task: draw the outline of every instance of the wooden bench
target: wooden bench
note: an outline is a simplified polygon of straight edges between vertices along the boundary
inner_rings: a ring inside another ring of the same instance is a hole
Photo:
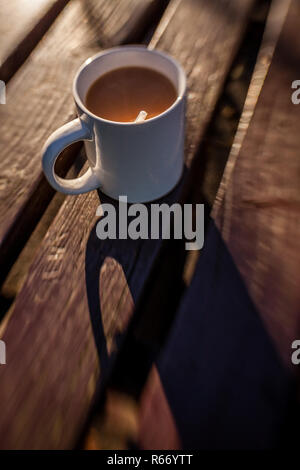
[[[186,258],[182,245],[171,241],[165,244],[160,240],[121,240],[100,242],[95,235],[96,210],[100,202],[108,200],[100,193],[95,192],[78,197],[67,197],[60,202],[60,207],[38,247],[22,288],[0,326],[0,336],[7,344],[7,364],[0,367],[0,398],[6,407],[0,421],[0,448],[72,448],[85,433],[88,414],[95,416],[99,402],[92,408],[96,387],[101,397],[107,386],[117,386],[120,368],[129,363],[133,371],[128,375],[140,375],[141,368],[140,388],[173,319],[182,291],[182,281],[179,277]],[[234,58],[241,43],[254,1],[224,0],[208,2],[204,0],[145,0],[89,1],[70,0],[47,32],[36,26],[35,38],[43,37],[26,60],[29,48],[15,68],[8,73],[7,104],[0,108],[1,153],[0,172],[0,232],[1,280],[4,281],[40,219],[53,199],[53,192],[43,177],[40,164],[40,153],[43,142],[50,132],[74,116],[71,93],[71,84],[74,73],[83,60],[103,47],[130,42],[141,42],[168,52],[181,62],[188,75],[187,135],[185,153],[186,172],[180,185],[161,202],[198,201],[196,180],[204,165],[201,152],[203,139],[213,115]],[[59,171],[77,173],[80,165],[80,151],[76,145],[62,156]],[[162,323],[158,315],[150,316],[159,304],[166,308],[166,317]],[[191,286],[176,317],[175,329],[184,311],[185,302],[193,292]],[[28,32],[17,39],[12,50],[16,50],[34,28],[30,26]],[[44,10],[33,19],[36,25],[45,14]],[[142,347],[145,351],[140,356],[133,354]],[[140,442],[147,447],[147,439],[142,436]],[[175,428],[174,438],[181,445]],[[126,393],[130,392],[130,380],[128,380]],[[61,8],[64,2],[56,2]],[[196,270],[202,263],[202,256]]]
[[[291,85],[297,75],[296,59],[300,53],[299,47],[295,45],[299,27],[300,9],[297,1],[274,2],[264,40],[240,124],[213,209],[203,252],[199,259],[191,285],[183,298],[169,337],[149,378],[141,399],[139,445],[143,448],[181,448],[214,449],[276,448],[295,445],[297,432],[294,423],[299,411],[299,390],[297,382],[297,368],[291,362],[292,342],[299,337],[299,252],[299,162],[296,157],[300,143],[298,128],[300,110],[291,101]],[[275,45],[274,57],[270,63]]]
[[[68,1],[69,0],[44,0],[37,2],[32,2],[30,7],[21,0],[12,0],[1,6],[2,10],[2,19],[0,27],[1,42],[0,49],[0,72],[1,80],[7,82],[13,75],[26,59],[31,52]]]

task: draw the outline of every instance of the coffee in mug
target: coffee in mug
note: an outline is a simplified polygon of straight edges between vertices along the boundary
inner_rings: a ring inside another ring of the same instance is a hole
[[[184,146],[186,79],[185,73],[177,61],[163,52],[140,46],[122,46],[101,52],[90,58],[79,68],[73,83],[73,93],[77,109],[78,117],[55,131],[47,140],[43,148],[42,162],[45,176],[53,188],[67,194],[79,194],[97,189],[115,199],[126,195],[128,203],[153,201],[163,196],[173,189],[182,175],[184,160]],[[55,161],[64,148],[79,140],[84,141],[88,163],[86,172],[77,178],[65,179],[58,176],[55,171]],[[142,122],[136,117],[143,111],[147,112],[147,119]],[[114,85],[112,90],[109,85]]]
[[[145,67],[130,66],[118,68],[106,73],[98,78],[91,86],[88,91],[85,102],[87,108],[94,114],[104,119],[119,122],[134,122],[141,111],[145,111],[147,120],[160,114],[170,107],[175,101],[177,97],[177,91],[171,81],[164,75],[158,71]]]

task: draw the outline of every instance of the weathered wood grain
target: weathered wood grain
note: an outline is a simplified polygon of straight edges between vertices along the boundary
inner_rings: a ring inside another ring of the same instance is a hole
[[[293,1],[277,48],[251,123],[237,156],[233,155],[229,161],[223,194],[218,198],[214,211],[214,218],[239,270],[243,277],[251,295],[282,358],[287,365],[291,366],[291,342],[300,335],[299,327],[300,297],[299,289],[300,235],[299,213],[300,203],[299,176],[300,172],[299,153],[300,138],[298,129],[300,120],[300,108],[292,103],[291,96],[293,91],[291,85],[297,75],[297,58],[300,54],[300,48],[296,39],[300,23],[300,2]]]
[[[295,127],[299,120],[296,107],[291,105],[291,84],[294,62],[286,60],[287,45],[296,31],[297,8],[295,2],[290,11],[288,19],[280,36],[290,2],[278,0],[272,5],[263,41],[236,137],[212,214],[236,262],[236,268],[213,227],[205,240],[218,239],[218,243],[209,243],[210,259],[205,269],[200,269],[204,261],[200,258],[192,288],[187,292],[169,340],[159,358],[160,380],[157,380],[157,369],[153,368],[141,400],[139,445],[143,448],[150,449],[174,445],[166,436],[180,434],[186,445],[193,445],[188,430],[198,422],[194,437],[201,448],[228,445],[273,446],[281,433],[288,430],[274,425],[286,409],[286,402],[291,392],[288,378],[279,362],[261,323],[254,320],[258,316],[248,296],[243,293],[244,286],[236,272],[239,268],[250,292],[257,292],[256,282],[265,292],[263,302],[258,302],[257,295],[251,295],[264,319],[268,312],[275,320],[279,313],[275,308],[278,300],[282,308],[276,331],[278,343],[285,346],[282,356],[290,363],[290,340],[285,337],[286,328],[290,326],[290,337],[299,337],[299,320],[296,313],[299,309],[299,298],[296,286],[299,282],[299,272],[295,270],[299,261],[299,226],[290,212],[276,214],[272,205],[257,205],[257,210],[266,215],[272,211],[268,220],[252,211],[241,201],[242,193],[249,190],[260,199],[264,193],[284,192],[287,207],[291,206],[295,212],[294,196],[299,188],[299,171],[295,167],[299,143],[295,135]],[[236,421],[226,422],[226,418],[234,392],[228,393],[228,374],[239,368],[237,356],[242,360],[244,373],[239,371],[234,381],[240,400],[247,400],[239,412],[248,428],[242,423],[236,436],[229,437],[236,425]],[[230,326],[228,333],[223,328],[223,338],[215,339],[228,302],[236,316],[233,320],[229,311],[226,318]],[[185,399],[178,403],[179,385],[184,380],[190,394],[195,393],[194,402],[190,397],[191,407]],[[202,389],[210,385],[215,376],[217,394],[214,399],[203,396]],[[224,381],[209,347],[209,340],[215,350],[221,352],[219,362],[225,372]],[[156,413],[170,415],[170,406],[172,411],[167,432]],[[251,394],[256,396],[251,418],[246,412]],[[259,434],[254,424],[258,411],[261,443],[253,438]],[[204,283],[212,264],[215,272],[208,286]],[[279,126],[273,127],[274,120],[284,124],[285,133],[281,133]],[[279,277],[284,286],[275,285],[272,271]],[[192,367],[193,386],[188,381],[188,369]],[[275,231],[284,220],[289,229]],[[250,339],[249,345],[239,340],[245,333]],[[249,382],[247,392],[243,387],[243,374]],[[194,409],[195,420],[188,416],[187,408]],[[221,298],[218,308],[212,304],[217,296]],[[280,178],[275,189],[272,181],[275,175]],[[259,373],[255,378],[251,371],[254,364]],[[285,248],[283,236],[291,230]],[[281,250],[272,250],[272,243],[281,245]],[[259,266],[264,266],[267,271],[263,278]],[[226,334],[231,340],[231,346],[226,345]],[[262,257],[262,249],[268,250],[268,256]],[[234,307],[236,298],[240,298],[239,307]],[[203,361],[210,364],[211,376]],[[272,327],[267,317],[268,330],[272,333]],[[191,346],[193,337],[198,335],[198,340]],[[220,403],[219,415],[213,413]],[[257,187],[263,174],[264,184]],[[263,392],[267,386],[271,392],[267,395]],[[274,61],[270,65],[278,41]],[[208,307],[201,312],[203,302]],[[241,349],[232,355],[228,351],[237,351],[236,347]],[[222,433],[221,423],[227,426]],[[272,421],[267,417],[271,409]],[[216,310],[218,315],[210,319]],[[199,322],[202,315],[204,325]],[[290,188],[288,194],[285,184]]]
[[[155,34],[149,46],[164,50],[175,56],[185,67],[188,78],[188,112],[186,148],[186,165],[190,166],[196,150],[202,138],[215,106],[217,98],[224,83],[225,78],[234,57],[246,24],[244,20],[253,2],[249,1],[241,2],[229,0],[202,2],[195,0],[190,0],[186,2],[175,2],[170,4],[167,15]],[[169,24],[172,24],[172,32],[168,34],[164,33],[170,30]],[[193,13],[196,17],[191,24]],[[192,29],[187,32],[189,23]]]
[[[270,11],[261,47],[258,56],[254,72],[251,81],[240,120],[231,150],[215,200],[212,210],[212,217],[216,219],[219,212],[225,196],[225,192],[230,191],[229,182],[231,175],[240,151],[255,110],[256,105],[272,60],[276,45],[290,5],[291,0],[286,0],[282,2],[279,0],[273,0]]]
[[[149,376],[146,388],[141,396],[139,414],[138,436],[137,440],[138,444],[141,449],[168,449],[177,450],[183,448],[171,408],[166,396],[156,367],[153,367]]]
[[[3,245],[7,241],[5,237],[10,235],[11,225],[22,212],[22,222],[17,231],[13,226],[15,238],[17,233],[22,237],[28,232],[29,219],[24,216],[28,199],[41,184],[40,149],[43,141],[52,130],[73,116],[74,109],[71,96],[71,83],[75,70],[86,57],[100,49],[102,44],[115,44],[140,35],[161,6],[161,2],[150,0],[142,3],[138,0],[99,2],[91,1],[82,2],[75,1],[68,5],[40,44],[10,83],[8,93],[8,102],[1,116],[2,135],[1,144],[2,155],[1,184],[1,231]],[[49,282],[58,279],[61,268],[60,262],[64,256],[64,244],[69,240],[73,246],[74,241],[66,227],[52,247],[52,253],[45,255],[50,265],[41,277],[44,288],[36,290],[32,299],[37,308],[37,317],[33,314],[29,322],[24,317],[20,321],[21,334],[19,338],[27,352],[20,363],[16,356],[19,349],[14,338],[8,339],[11,364],[6,370],[1,369],[0,374],[13,374],[2,382],[1,390],[10,410],[2,422],[1,447],[51,448],[71,446],[93,394],[98,366],[97,356],[90,327],[89,316],[84,317],[87,312],[87,301],[83,302],[78,318],[78,338],[70,334],[71,344],[62,335],[60,344],[54,353],[56,364],[62,363],[59,356],[67,343],[72,349],[65,355],[76,360],[74,370],[65,363],[63,368],[50,372],[49,364],[41,369],[31,363],[37,355],[42,359],[50,337],[45,341],[42,331],[49,335],[48,327],[36,330],[37,341],[32,349],[32,328],[42,310],[38,305],[47,296]],[[67,299],[58,302],[62,308],[64,303],[75,310],[74,303],[79,304],[82,293],[79,288],[77,297],[75,284],[84,285],[84,272],[77,275],[75,266],[71,262],[68,277],[74,279],[73,289],[75,297],[68,290]],[[18,381],[27,376],[27,367],[33,373],[24,388],[23,404],[14,400],[15,387],[10,380],[14,377]],[[60,331],[70,328],[66,317],[61,317],[63,324],[53,324],[51,335],[61,335]],[[83,260],[85,255],[84,231],[79,230],[75,245],[81,246]],[[31,198],[29,212],[33,211],[33,206],[38,206],[37,217],[47,199],[47,187],[46,196],[41,206],[38,198]],[[93,213],[87,205],[87,212],[81,215],[89,226]],[[2,244],[1,270],[4,270],[5,251]],[[52,384],[44,396],[41,392],[47,382]],[[49,308],[58,313],[58,304],[53,296],[54,304]],[[1,327],[1,335],[10,319],[6,318]],[[37,379],[39,383],[36,396],[33,388]],[[52,318],[47,307],[46,323]],[[74,399],[74,408],[69,406],[71,395]],[[21,300],[21,310],[25,313],[27,309]],[[52,414],[51,403],[55,406],[56,412]],[[88,19],[87,12],[93,16],[93,21]],[[15,244],[11,243],[10,248],[15,249]],[[102,27],[108,22],[110,27]],[[82,328],[85,332],[81,338]],[[87,371],[88,377],[83,378]]]
[[[161,4],[158,0],[127,0],[102,1],[90,0],[83,1],[73,0],[65,9],[19,71],[10,82],[7,88],[7,104],[0,107],[0,132],[1,136],[0,147],[1,160],[0,165],[0,238],[1,280],[4,277],[35,224],[53,195],[53,191],[43,177],[40,162],[42,145],[51,132],[64,123],[74,117],[75,110],[71,92],[72,81],[76,70],[85,59],[105,47],[125,42],[135,33],[137,39]],[[75,148],[70,148],[71,158]],[[65,170],[69,161],[63,166]]]
[[[86,414],[99,370],[98,359],[103,381],[111,363],[110,352],[117,347],[120,335],[126,328],[134,307],[160,246],[160,241],[123,240],[99,241],[95,233],[95,213],[100,200],[95,192],[75,198],[68,197],[62,207],[48,232],[23,288],[17,299],[15,309],[2,327],[2,336],[7,345],[11,344],[10,364],[0,370],[1,383],[9,385],[0,389],[0,399],[6,402],[6,412],[0,423],[1,447],[68,447],[72,445],[75,433]],[[188,0],[176,1],[170,3],[151,45],[168,51],[180,60],[186,70],[189,82],[188,130],[187,134],[186,159],[188,166],[200,141],[213,110],[244,29],[252,0],[241,2],[235,0],[218,2]],[[85,40],[78,34],[70,39],[77,54],[84,52]],[[172,202],[179,196],[180,186],[163,201]],[[65,102],[66,109],[60,108],[61,120],[67,120],[69,108]],[[48,55],[56,54],[56,42],[52,49],[49,36]],[[59,64],[56,64],[60,79],[64,76]],[[232,9],[231,14],[223,14],[229,5]],[[48,83],[44,88],[49,101]],[[24,396],[24,390],[31,390],[30,394]],[[22,357],[23,370],[18,366]],[[101,195],[102,203],[108,199]],[[11,387],[16,391],[10,396]],[[24,377],[24,367],[28,371]],[[57,116],[57,109],[52,115]],[[63,22],[60,27],[65,30]]]
[[[170,436],[178,436],[181,449],[215,450],[270,449],[282,448],[286,442],[290,447],[294,429],[291,425],[290,412],[294,422],[297,411],[295,388],[291,375],[281,362],[258,313],[250,298],[244,283],[215,225],[211,223],[208,230],[205,246],[198,262],[193,280],[180,305],[176,318],[165,345],[156,363],[156,374],[152,371],[147,388],[141,403],[140,437],[139,444],[141,448],[158,449],[176,445],[176,440],[169,441]]]
[[[68,0],[42,0],[29,2],[26,0],[1,0],[0,5],[1,14],[0,27],[0,35],[1,39],[0,46],[0,79],[6,83],[25,60],[38,42],[40,40],[56,17],[68,2]]]

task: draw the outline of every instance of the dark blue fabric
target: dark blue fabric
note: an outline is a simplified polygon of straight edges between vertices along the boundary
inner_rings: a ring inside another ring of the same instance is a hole
[[[181,437],[184,448],[211,449],[273,448],[280,445],[294,387],[291,377],[281,363],[265,328],[249,296],[242,279],[215,225],[211,221],[206,240],[205,247],[199,259],[194,278],[183,300],[169,338],[158,362],[159,373]]]

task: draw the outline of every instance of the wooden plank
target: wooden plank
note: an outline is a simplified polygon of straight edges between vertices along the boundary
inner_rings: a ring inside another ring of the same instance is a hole
[[[139,240],[99,241],[95,233],[95,215],[99,200],[97,192],[77,197],[68,197],[47,234],[25,284],[17,300],[15,309],[2,328],[2,338],[14,348],[10,353],[10,365],[0,370],[1,383],[11,383],[16,391],[13,396],[9,396],[9,387],[0,389],[0,397],[7,403],[6,414],[0,424],[1,445],[9,447],[34,445],[39,447],[46,442],[47,446],[60,447],[69,446],[72,441],[74,423],[81,422],[88,409],[98,372],[98,354],[103,381],[111,364],[112,353],[117,347],[119,336],[126,328],[137,300],[160,246],[160,241],[154,240],[143,241]],[[179,2],[175,0],[170,3],[151,44],[170,52],[182,62],[189,78],[189,96],[186,162],[190,164],[213,110],[244,29],[252,0],[241,2],[236,0],[217,2],[186,0]],[[178,198],[180,187],[163,201],[171,202]],[[18,366],[21,354],[23,367],[29,370],[25,378]],[[29,430],[16,440],[16,431],[25,427]],[[232,14],[222,14],[223,7],[232,7]],[[52,440],[54,429],[60,429],[56,439]],[[31,394],[24,397],[25,389],[31,390]],[[42,370],[43,380],[36,379]],[[34,409],[39,418],[35,420],[33,414]],[[101,202],[108,199],[101,195]],[[10,422],[10,434],[6,431]],[[57,396],[55,403],[51,398]]]
[[[161,3],[151,0],[142,3],[138,0],[121,1],[82,2],[76,1],[69,4],[23,67],[10,83],[7,106],[3,112],[4,119],[1,123],[3,134],[3,156],[6,163],[11,159],[16,180],[11,184],[8,171],[1,174],[2,200],[3,234],[11,222],[5,218],[11,209],[11,219],[16,217],[28,195],[26,191],[33,191],[32,186],[37,186],[41,175],[40,164],[40,146],[49,132],[73,115],[71,84],[74,71],[86,57],[100,49],[102,43],[114,45],[115,41],[126,42],[128,38],[139,37],[147,25],[161,8]],[[12,340],[8,339],[10,364],[6,371],[1,368],[0,374],[8,374],[1,386],[1,391],[11,404],[10,411],[1,423],[1,448],[44,448],[60,448],[72,446],[93,394],[98,363],[85,302],[78,318],[78,338],[70,331],[69,341],[61,337],[62,342],[56,351],[59,355],[63,348],[66,355],[75,359],[75,368],[71,370],[68,365],[55,370],[31,367],[32,353],[43,358],[45,347],[42,331],[47,332],[43,327],[36,330],[38,340],[32,349],[30,337],[35,320],[33,315],[29,323],[20,318],[21,342],[28,354],[22,366],[15,361],[17,351]],[[47,254],[47,259],[55,264],[40,277],[44,285],[39,294],[34,294],[34,302],[38,310],[38,305],[47,295],[47,284],[56,279],[60,271],[59,262],[69,235],[66,230],[59,235],[60,248],[54,244],[52,250],[58,249],[56,254]],[[28,365],[33,374],[24,388],[23,404],[13,398],[12,380],[21,380]],[[62,323],[53,324],[50,336],[58,334],[61,329],[72,328],[66,316]],[[77,276],[75,267],[70,265],[70,276],[84,284],[84,272]],[[23,109],[34,112],[25,122]],[[68,296],[70,309],[75,298],[69,292]],[[51,388],[43,388],[46,383],[53,385],[56,391],[52,394]],[[81,244],[82,232],[78,231],[79,238],[74,243]],[[36,396],[33,390],[37,379],[39,383]],[[88,14],[92,15],[94,21],[84,21]],[[77,256],[85,256],[85,245]],[[68,399],[72,396],[75,400],[70,408]],[[68,343],[71,348],[68,353],[63,345]],[[1,323],[1,337],[6,326]],[[56,410],[52,415],[51,402]],[[14,139],[14,145],[9,140],[9,135]],[[10,204],[7,198],[13,192]],[[82,219],[89,221],[87,213]],[[25,304],[20,310],[27,312]],[[50,318],[47,314],[45,318],[46,324]],[[48,308],[56,310],[56,304]],[[57,59],[57,48],[61,53]],[[82,338],[82,326],[85,331]],[[61,361],[57,357],[57,366]],[[44,389],[45,394],[39,394]],[[74,284],[74,293],[77,298]]]
[[[300,48],[296,40],[298,30],[300,23],[300,3],[293,0],[286,23],[253,117],[243,142],[238,148],[238,153],[230,158],[223,191],[217,199],[213,214],[216,223],[238,268],[274,342],[284,362],[291,367],[291,342],[299,336],[299,313],[300,309],[299,284],[300,241],[299,206],[300,202],[299,181],[300,164],[296,156],[299,151],[300,137],[297,129],[299,121],[299,108],[291,102],[292,91],[291,85],[297,75],[297,58],[300,53]],[[286,53],[288,45],[295,43],[290,53]]]
[[[0,79],[6,83],[25,60],[60,12],[69,0],[42,0],[29,2],[26,0],[11,0],[8,2],[5,0],[0,0],[0,6],[1,10],[0,33],[1,40],[0,47]]]
[[[245,27],[245,18],[253,2],[247,1],[240,5],[238,1],[230,0],[213,1],[206,5],[202,2],[189,0],[186,5],[182,1],[173,2],[168,9],[168,14],[157,30],[148,47],[166,50],[184,64],[188,79],[188,106],[187,133],[185,158],[186,166],[190,166],[210,119],[214,110],[217,98],[224,83],[225,78],[240,43],[240,39]],[[193,11],[197,13],[199,25],[201,26],[201,33],[196,34],[197,20],[194,20],[195,26],[190,33],[184,31],[182,25],[189,25]],[[189,44],[183,44],[182,39],[187,40],[187,34],[189,38]],[[172,25],[172,33],[168,27],[170,21]],[[227,33],[232,27],[232,37]],[[225,28],[221,31],[217,28]]]
[[[297,108],[291,104],[291,83],[294,78],[296,61],[286,61],[287,44],[294,43],[299,21],[299,5],[293,2],[271,65],[273,55],[290,3],[279,1],[273,2],[265,35],[234,144],[212,214],[218,228],[211,222],[203,253],[199,261],[193,282],[183,301],[170,337],[158,360],[158,368],[153,368],[141,400],[139,445],[143,448],[150,449],[178,446],[178,439],[184,447],[202,448],[273,447],[291,439],[294,428],[291,424],[289,406],[293,404],[295,389],[290,377],[277,354],[290,366],[291,341],[299,336],[299,296],[298,292],[299,276],[296,266],[299,262],[299,223],[294,223],[298,206],[295,202],[295,194],[299,194],[298,170],[294,165],[299,146],[299,133],[296,138]],[[275,203],[258,205],[250,212],[243,195],[249,191],[260,199],[265,193],[284,195],[284,209],[276,196]],[[278,122],[284,123],[284,133],[279,132]],[[262,302],[258,296],[258,287],[264,292]],[[282,288],[273,282],[280,277]],[[268,332],[272,335],[277,351],[269,337]],[[181,393],[190,397],[183,401]],[[273,243],[280,247],[272,250]],[[293,416],[297,409],[291,407]],[[284,223],[289,230],[282,230]],[[165,415],[168,431],[164,426]],[[171,443],[166,436],[173,436]],[[269,255],[262,256],[265,249]],[[300,51],[295,51],[296,58]]]
[[[43,177],[40,162],[42,145],[51,132],[74,116],[75,111],[71,91],[73,77],[77,68],[87,57],[97,52],[102,48],[125,42],[133,37],[132,32],[138,39],[146,24],[150,23],[162,4],[157,0],[147,0],[142,3],[138,0],[129,0],[125,2],[118,0],[112,2],[91,0],[84,2],[74,0],[65,9],[24,65],[9,83],[7,90],[7,104],[0,107],[0,131],[1,135],[0,150],[1,155],[0,170],[0,217],[2,221],[0,231],[1,280],[2,280],[54,193]],[[68,158],[63,164],[63,174],[70,162]],[[74,154],[73,146],[68,155]]]
[[[185,449],[212,450],[272,449],[283,447],[285,439],[290,445],[289,440],[294,433],[289,421],[291,410],[295,415],[295,390],[291,375],[281,362],[257,311],[250,298],[244,283],[216,227],[212,223],[209,228],[204,249],[199,259],[194,277],[190,287],[183,299],[166,344],[158,359],[141,400],[140,431],[139,446],[144,449],[170,448],[169,445]]]

